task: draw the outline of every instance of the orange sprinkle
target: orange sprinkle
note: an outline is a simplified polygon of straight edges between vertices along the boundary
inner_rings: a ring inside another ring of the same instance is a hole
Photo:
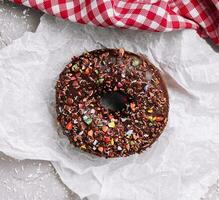
[[[93,130],[89,130],[87,134],[89,135],[87,136],[93,137]]]
[[[91,69],[90,68],[86,68],[85,73],[87,75],[89,75],[91,73]]]
[[[68,130],[72,130],[73,126],[72,122],[68,122],[70,123],[67,123],[66,128]]]
[[[103,132],[107,132],[108,131],[108,127],[106,126],[102,126],[102,130]]]
[[[155,120],[158,122],[165,120],[164,119],[164,117],[162,117],[158,116],[158,118],[157,116]]]
[[[130,107],[133,112],[135,112],[136,108],[135,107],[135,103],[130,103]]]
[[[123,58],[123,56],[125,52],[126,51],[122,48],[119,49],[119,53]]]
[[[98,147],[98,151],[103,152],[104,148],[100,146]]]

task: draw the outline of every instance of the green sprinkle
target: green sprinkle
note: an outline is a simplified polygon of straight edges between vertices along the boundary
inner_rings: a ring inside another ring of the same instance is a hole
[[[97,84],[102,84],[104,80],[104,78],[101,78],[97,80]]]
[[[149,126],[153,126],[153,122],[152,124],[150,121]]]
[[[139,66],[140,62],[140,60],[136,58],[135,57],[132,61],[132,66],[136,67]]]
[[[78,63],[74,64],[72,67],[72,71],[76,71],[78,68]]]
[[[90,125],[92,122],[92,118],[88,117],[87,115],[83,115],[83,117],[82,117],[84,122],[88,125]]]
[[[96,72],[94,73],[99,74],[99,71],[97,70],[94,71]]]

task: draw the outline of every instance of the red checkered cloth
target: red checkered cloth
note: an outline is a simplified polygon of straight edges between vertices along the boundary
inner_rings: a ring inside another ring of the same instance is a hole
[[[105,27],[118,27],[136,29],[159,32],[176,30],[189,28],[194,29],[203,37],[209,37],[214,43],[219,44],[219,0],[11,0],[14,2],[38,9],[49,14],[53,15],[76,22],[84,24],[90,24]]]

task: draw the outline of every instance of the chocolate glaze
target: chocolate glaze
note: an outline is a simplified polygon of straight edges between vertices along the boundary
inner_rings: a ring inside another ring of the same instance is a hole
[[[56,97],[57,119],[63,129],[64,134],[67,135],[71,143],[82,150],[99,156],[103,156],[107,158],[118,157],[124,157],[136,153],[140,153],[150,146],[160,135],[163,131],[167,123],[169,106],[167,89],[162,79],[158,69],[148,61],[145,57],[120,49],[100,49],[85,53],[78,57],[73,57],[71,62],[65,68],[60,75],[56,85]]]

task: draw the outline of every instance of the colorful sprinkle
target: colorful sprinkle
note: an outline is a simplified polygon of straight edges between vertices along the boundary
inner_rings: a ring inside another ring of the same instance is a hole
[[[132,61],[132,66],[136,67],[139,66],[140,62],[140,60],[136,58],[135,57]]]
[[[84,131],[82,131],[77,134],[79,135],[83,135]]]
[[[119,51],[119,55],[123,57],[123,56],[125,52],[126,51],[122,48],[120,48]]]
[[[90,125],[92,122],[92,118],[88,117],[87,115],[83,115],[83,121],[88,125]]]
[[[92,69],[90,68],[86,68],[85,72],[83,72],[87,75],[90,75],[92,71]]]
[[[145,85],[144,90],[146,93],[148,91],[149,87],[149,85]]]
[[[78,79],[74,76],[72,76],[71,79],[71,80],[75,81],[73,80],[77,80]]]
[[[113,144],[114,146],[114,139],[112,137],[110,142],[112,146]]]
[[[149,113],[153,113],[153,109],[148,109],[147,112]]]
[[[133,130],[128,130],[126,133],[127,136],[131,136],[133,134]]]
[[[104,78],[101,78],[97,80],[97,84],[102,84],[104,82]]]
[[[93,130],[89,130],[87,134],[88,136],[93,137]]]
[[[148,116],[147,119],[152,122],[154,121],[154,117],[152,116]]]
[[[110,120],[113,120],[114,118],[112,114],[110,114],[109,117]]]
[[[158,118],[157,116],[155,120],[158,122],[160,122],[164,120],[164,117],[158,116]]]
[[[108,123],[108,125],[110,128],[114,128],[115,126],[115,122],[114,121],[110,121],[112,122]]]
[[[75,71],[79,68],[77,63],[73,65],[71,69],[73,70],[71,71]]]
[[[66,128],[68,130],[72,130],[73,126],[72,122],[68,122],[70,123],[67,123]]]
[[[102,130],[103,132],[107,132],[108,131],[108,127],[106,126],[102,126]]]
[[[83,109],[84,108],[84,104],[81,104],[79,103],[78,107],[79,105],[79,109]]]
[[[135,112],[136,108],[135,107],[135,103],[130,103],[130,107],[133,112]]]
[[[107,144],[108,143],[111,141],[110,137],[106,136],[105,138],[104,136],[104,140]]]
[[[98,148],[98,152],[99,151],[102,153],[104,149],[102,146],[99,146]]]
[[[127,121],[127,118],[121,118],[122,123],[123,122]]]
[[[122,147],[119,146],[117,147],[118,151],[122,151]]]
[[[119,88],[123,87],[123,84],[120,82],[119,81],[117,85]]]
[[[93,114],[96,112],[95,109],[91,109],[90,113]]]

